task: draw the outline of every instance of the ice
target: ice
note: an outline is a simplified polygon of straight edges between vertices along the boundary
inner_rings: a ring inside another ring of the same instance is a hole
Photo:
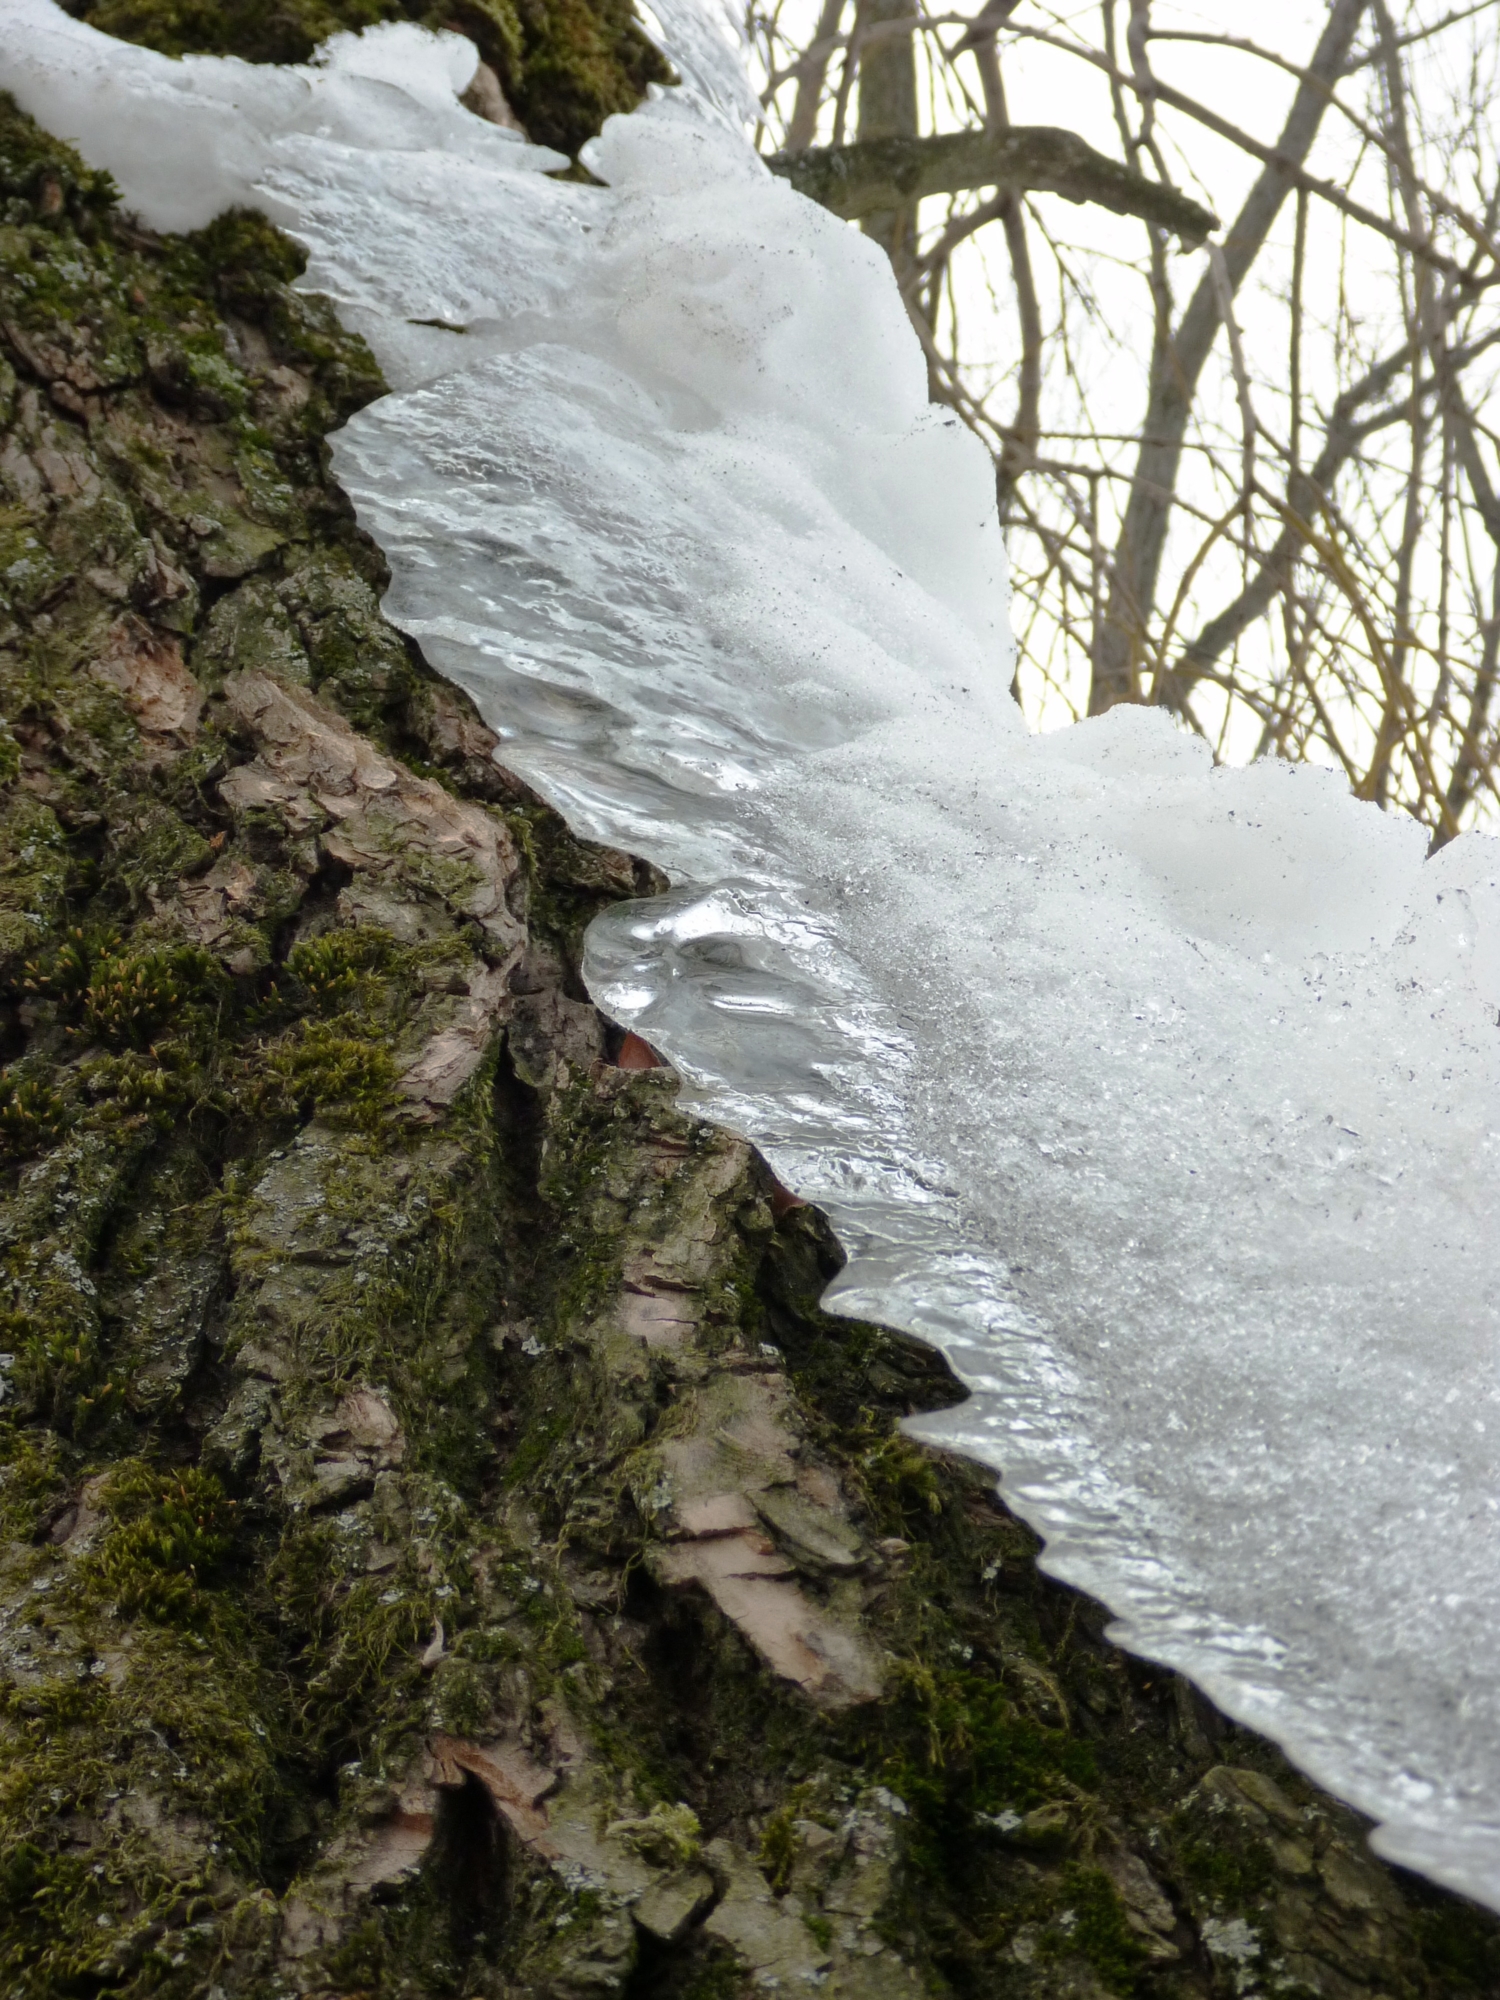
[[[1470,835],[1426,862],[1419,828],[1353,801],[1331,773],[1273,763],[1221,772],[1162,716],[1133,710],[1034,740],[1010,703],[1004,565],[984,450],[926,399],[924,364],[878,250],[765,174],[736,124],[747,105],[716,15],[660,0],[654,14],[686,84],[607,126],[589,159],[604,188],[548,180],[557,157],[485,129],[453,103],[473,60],[459,39],[394,28],[336,41],[305,70],[171,62],[103,40],[40,0],[0,0],[0,84],[119,179],[127,201],[164,228],[253,197],[308,244],[309,276],[372,341],[396,389],[336,440],[337,471],[392,565],[388,610],[503,732],[505,756],[589,832],[656,859],[676,886],[594,926],[587,972],[599,1001],[678,1064],[689,1104],[756,1140],[788,1185],[826,1205],[851,1256],[834,1301],[942,1344],[974,1395],[919,1428],[994,1465],[1009,1501],[1047,1537],[1046,1567],[1111,1605],[1123,1643],[1174,1666],[1381,1822],[1382,1851],[1500,1908],[1500,1707],[1491,1636],[1500,1626],[1500,1200],[1496,1186],[1500,847]]]
[[[741,26],[738,11],[726,0],[657,0],[655,7],[642,0],[638,12],[672,60],[689,91],[730,123],[753,127],[762,116],[759,100],[751,87],[741,57]]]

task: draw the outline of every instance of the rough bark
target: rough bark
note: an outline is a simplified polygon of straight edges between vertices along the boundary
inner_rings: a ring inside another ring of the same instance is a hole
[[[766,164],[804,194],[843,217],[861,218],[933,195],[985,188],[1053,192],[1075,203],[1095,202],[1119,214],[1135,215],[1179,235],[1187,247],[1194,247],[1219,224],[1211,212],[1176,190],[1148,179],[1097,152],[1076,134],[1052,127],[1011,127],[1003,131],[979,131],[911,137],[865,138],[845,146],[815,147],[771,157]]]
[[[599,1018],[577,980],[581,934],[594,910],[657,886],[629,856],[584,845],[493,761],[494,737],[379,614],[383,567],[326,475],[322,436],[381,387],[367,352],[291,286],[297,253],[254,216],[173,241],[131,227],[77,160],[0,104],[0,1269],[6,1388],[0,1422],[0,1990],[21,2000],[87,1996],[723,2000],[812,1987],[838,1997],[1307,1994],[1350,2000],[1493,1991],[1500,1965],[1491,1921],[1371,1861],[1355,1820],[1166,1675],[1111,1648],[1101,1610],[1038,1575],[1033,1539],[994,1502],[987,1475],[906,1442],[898,1420],[958,1394],[934,1356],[877,1328],[826,1319],[815,1303],[839,1256],[816,1212],[791,1204],[748,1148],[679,1114],[673,1077]]]

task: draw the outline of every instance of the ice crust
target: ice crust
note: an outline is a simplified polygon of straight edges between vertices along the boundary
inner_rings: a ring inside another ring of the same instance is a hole
[[[653,11],[686,85],[609,124],[588,157],[602,189],[546,180],[558,158],[478,123],[453,101],[474,68],[468,43],[400,27],[340,38],[304,70],[164,60],[95,35],[42,0],[0,0],[0,85],[119,180],[127,201],[158,227],[191,227],[228,202],[255,199],[309,247],[308,280],[369,336],[395,388],[336,440],[337,472],[393,568],[387,611],[477,700],[520,769],[585,832],[656,859],[678,886],[595,925],[587,971],[597,999],[679,1065],[688,1105],[754,1139],[789,1185],[827,1207],[851,1256],[832,1303],[915,1331],[946,1349],[973,1397],[918,1428],[995,1466],[1008,1501],[1047,1536],[1046,1567],[1112,1606],[1124,1644],[1175,1667],[1377,1819],[1382,1851],[1500,1909],[1499,1205],[1496,1176],[1500,847],[1469,835],[1425,863],[1420,829],[1353,801],[1333,774],[1272,763],[1221,772],[1161,715],[1128,709],[1044,740],[1028,737],[1011,702],[1005,575],[987,454],[926,399],[924,363],[878,249],[765,174],[735,124],[747,94],[716,15],[664,0]]]

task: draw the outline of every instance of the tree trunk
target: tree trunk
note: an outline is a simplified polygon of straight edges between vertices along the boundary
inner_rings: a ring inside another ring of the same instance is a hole
[[[919,130],[915,52],[912,34],[899,33],[872,41],[861,47],[858,72],[858,140],[915,138]],[[911,201],[891,210],[874,212],[863,217],[862,229],[886,250],[909,308],[915,310],[917,204]],[[857,34],[865,35],[880,24],[909,18],[909,0],[861,0],[857,17]]]
[[[939,1359],[910,1341],[818,1311],[838,1249],[744,1144],[681,1116],[673,1075],[597,1015],[578,980],[581,932],[596,909],[661,886],[642,863],[583,843],[494,761],[495,737],[379,613],[383,565],[327,477],[323,437],[382,388],[366,350],[293,286],[299,254],[263,220],[233,215],[193,239],[158,239],[117,215],[106,185],[0,101],[0,1024],[0,1218],[6,1391],[0,1411],[0,1991],[23,2000],[77,1993],[215,2000],[354,1995],[420,2000],[746,1999],[775,1987],[857,2000],[1108,1992],[1213,2000],[1256,1951],[1314,1993],[1442,1996],[1500,1966],[1493,1924],[1372,1861],[1353,1818],[1163,1673],[1112,1648],[1103,1611],[1038,1574],[1033,1539],[994,1499],[988,1474],[909,1443],[898,1423],[959,1393]]]

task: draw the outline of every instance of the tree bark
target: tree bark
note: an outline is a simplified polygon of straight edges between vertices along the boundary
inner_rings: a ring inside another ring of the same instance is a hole
[[[913,38],[905,34],[882,38],[862,47],[859,55],[857,143],[911,144],[919,130],[916,60]],[[860,210],[863,230],[886,250],[909,309],[915,309],[917,199],[892,184],[879,191],[892,197],[889,206],[871,205]],[[886,21],[906,19],[910,0],[860,0],[856,34]]]

